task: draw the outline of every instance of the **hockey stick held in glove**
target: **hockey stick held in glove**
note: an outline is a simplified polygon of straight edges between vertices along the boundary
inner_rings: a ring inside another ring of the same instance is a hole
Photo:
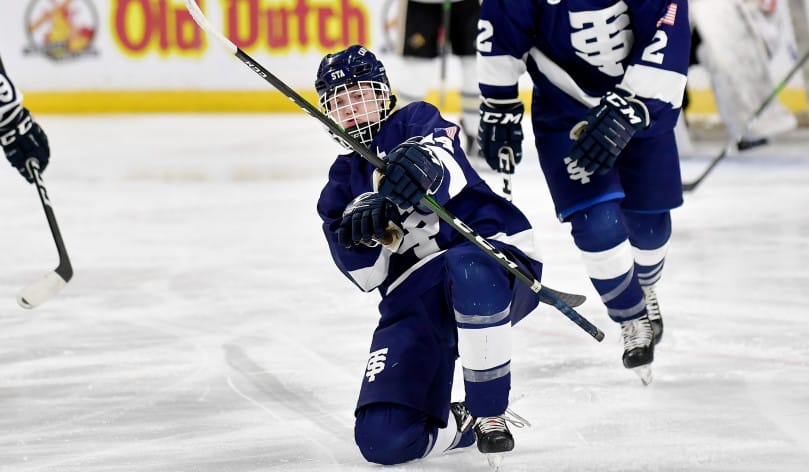
[[[782,80],[766,98],[746,122],[740,136],[744,135],[772,101],[776,98],[793,76],[809,58],[809,50],[794,65]],[[723,159],[729,155],[737,144],[740,138],[735,136],[731,136],[720,154],[715,157],[697,179],[691,182],[683,183],[683,191],[689,192],[694,190]]]
[[[17,299],[19,305],[24,308],[31,309],[47,301],[57,295],[62,288],[72,279],[73,271],[47,192],[39,172],[39,163],[37,159],[29,158],[26,162],[26,167],[33,179],[49,225],[59,256],[59,263],[56,269],[30,284],[21,291]]]
[[[443,220],[495,260],[518,279],[529,286],[533,292],[538,293],[541,301],[555,307],[599,342],[604,338],[604,333],[572,308],[581,305],[585,300],[585,296],[557,291],[541,285],[531,274],[519,266],[485,239],[439,204],[433,197],[428,195],[423,198],[422,203],[433,211]],[[377,168],[384,171],[386,163],[374,153],[348,134],[339,126],[280,79],[258,63],[213,27],[194,0],[185,0],[186,7],[199,26],[217,39],[223,46],[263,79],[272,85],[308,114],[319,121],[333,133],[341,138],[359,155]]]

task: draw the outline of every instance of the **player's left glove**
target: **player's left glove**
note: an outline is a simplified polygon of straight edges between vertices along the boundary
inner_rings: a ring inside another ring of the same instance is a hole
[[[378,192],[403,209],[407,209],[417,204],[426,195],[435,193],[443,182],[444,170],[443,165],[430,149],[417,143],[405,142],[394,148],[387,156],[387,166],[379,183]]]
[[[15,119],[10,123],[0,129],[0,145],[3,149],[9,162],[17,169],[19,173],[33,184],[33,178],[25,167],[25,163],[28,158],[36,158],[39,162],[40,171],[44,171],[48,164],[50,153],[48,140],[46,135],[39,125],[34,121],[30,113],[26,108],[22,108]]]
[[[650,121],[648,109],[631,91],[618,86],[603,97],[598,105],[590,110],[583,121],[579,122],[571,129],[570,136],[574,141],[569,155],[572,160],[577,161],[577,166],[588,172],[602,174],[608,172],[615,164],[616,160],[635,133],[639,130],[647,127]]]
[[[348,248],[361,244],[372,247],[380,243],[389,247],[396,246],[402,237],[401,221],[402,217],[394,204],[378,193],[366,192],[353,199],[346,207],[339,227],[337,231],[338,243]]]

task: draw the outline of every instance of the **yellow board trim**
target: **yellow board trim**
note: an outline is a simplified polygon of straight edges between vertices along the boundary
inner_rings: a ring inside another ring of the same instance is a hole
[[[213,113],[244,112],[248,113],[287,112],[300,109],[279,91],[149,91],[91,91],[69,92],[25,92],[24,101],[27,107],[35,113],[74,114],[119,113],[162,113],[185,112]],[[317,99],[315,93],[302,92],[302,96],[311,103],[315,104]]]
[[[712,114],[717,113],[716,104],[712,93],[709,89],[689,90],[689,98],[691,102],[689,109],[689,113],[706,114]],[[794,113],[804,112],[807,111],[807,96],[804,89],[791,88],[787,88],[780,93],[778,98],[787,109]]]
[[[162,113],[185,112],[212,113],[284,113],[297,111],[298,107],[283,94],[275,90],[261,91],[163,91],[145,90],[136,91],[26,92],[24,100],[27,107],[35,113],[68,114],[125,113]],[[689,90],[690,102],[689,113],[702,114],[716,114],[716,105],[710,89]],[[807,111],[807,97],[804,89],[784,89],[778,97],[786,108],[795,113]],[[451,113],[460,112],[460,95],[455,92],[447,94],[444,111]],[[313,105],[317,103],[315,91],[305,91],[300,94]],[[438,104],[438,94],[434,91],[427,96],[427,101]],[[522,92],[521,97],[527,104],[530,100],[530,92]]]

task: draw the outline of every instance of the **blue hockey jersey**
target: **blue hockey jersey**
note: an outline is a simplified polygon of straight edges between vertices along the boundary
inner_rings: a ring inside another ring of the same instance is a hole
[[[638,133],[637,137],[657,135],[671,130],[676,122],[682,102],[686,81],[690,47],[690,31],[687,0],[485,0],[482,5],[479,24],[478,49],[478,70],[481,94],[486,98],[505,99],[518,97],[518,79],[527,70],[535,85],[533,97],[533,119],[536,126],[552,130],[570,129],[610,89],[619,84],[629,89],[645,102],[650,112],[651,125]]]
[[[336,234],[345,208],[353,198],[363,193],[373,191],[374,166],[355,153],[338,156],[330,168],[328,181],[321,193],[317,206],[331,254],[338,268],[364,292],[379,289],[383,296],[395,288],[415,271],[442,253],[448,248],[467,240],[430,210],[419,205],[402,213],[404,237],[395,253],[383,246],[369,247],[360,245],[350,249],[338,244]],[[419,142],[431,148],[444,165],[444,178],[434,197],[445,208],[495,245],[508,250],[508,245],[516,247],[536,261],[533,231],[526,217],[512,204],[492,191],[489,187],[471,167],[461,147],[458,126],[442,118],[437,108],[425,102],[416,102],[396,111],[387,119],[370,145],[371,149],[383,158],[395,147],[410,138],[419,137]],[[522,259],[524,263],[533,264],[528,260]],[[512,254],[523,258],[524,254]]]

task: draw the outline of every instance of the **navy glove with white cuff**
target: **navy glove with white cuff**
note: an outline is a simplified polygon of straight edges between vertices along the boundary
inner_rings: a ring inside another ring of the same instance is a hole
[[[417,204],[424,196],[434,193],[440,186],[443,179],[444,171],[443,165],[430,149],[417,143],[405,142],[394,148],[387,156],[387,166],[379,183],[378,192],[403,209],[407,209]]]
[[[356,197],[348,204],[343,213],[343,217],[337,231],[338,243],[347,248],[361,244],[372,247],[380,243],[389,247],[396,244],[402,237],[401,222],[402,218],[396,205],[378,193],[366,192]]]
[[[8,160],[26,180],[33,183],[33,178],[26,168],[25,163],[30,158],[38,159],[40,171],[44,171],[48,164],[50,155],[48,139],[41,127],[34,120],[27,108],[22,108],[15,118],[8,124],[0,128],[0,145],[3,149]]]
[[[521,121],[524,114],[524,104],[518,99],[508,100],[495,102],[485,99],[480,104],[480,120],[477,139],[481,154],[492,169],[505,172],[510,174],[514,173],[514,166],[501,169],[500,162],[501,149],[510,147],[514,157],[514,165],[522,160],[522,144],[523,136]]]
[[[636,132],[647,127],[650,122],[649,113],[644,103],[637,99],[631,91],[618,86],[603,97],[598,105],[589,110],[584,120],[578,123],[571,129],[570,136],[574,141],[569,155],[572,160],[577,161],[577,166],[591,173],[604,174],[613,168],[618,157]]]

